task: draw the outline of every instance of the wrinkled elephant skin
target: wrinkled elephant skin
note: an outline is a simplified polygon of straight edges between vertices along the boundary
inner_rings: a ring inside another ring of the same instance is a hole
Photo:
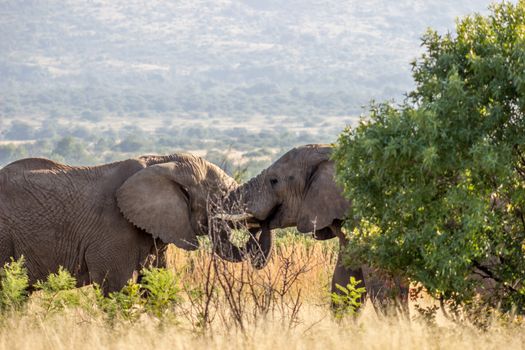
[[[89,167],[74,167],[39,158],[23,159],[10,164],[0,170],[0,265],[24,255],[31,283],[45,279],[47,275],[62,266],[71,272],[77,279],[79,286],[95,282],[102,285],[105,293],[118,290],[147,263],[162,265],[162,254],[167,244],[172,243],[182,249],[193,250],[198,248],[197,236],[207,234],[209,198],[223,197],[236,186],[236,182],[214,165],[198,157],[185,154],[174,154],[167,156],[146,156],[105,165]]]

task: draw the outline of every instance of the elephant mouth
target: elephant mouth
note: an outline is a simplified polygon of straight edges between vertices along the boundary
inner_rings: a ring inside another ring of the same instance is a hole
[[[244,225],[245,228],[249,229],[253,229],[260,228],[264,226],[271,230],[278,228],[282,228],[282,203],[279,203],[272,208],[265,217],[260,217],[256,214],[250,211],[249,209],[239,214],[219,214],[215,215],[215,218],[229,222],[235,225],[239,224]]]
[[[234,214],[224,213],[217,214],[213,217],[216,219],[222,220],[233,223],[237,223],[244,222],[247,228],[256,228],[261,227],[265,224],[267,224],[269,229],[273,229],[279,227],[279,225],[281,214],[281,208],[283,204],[279,203],[272,208],[265,217],[260,217],[255,213],[248,209],[243,212]]]
[[[248,211],[238,214],[231,214],[223,213],[214,215],[214,219],[224,220],[229,223],[230,228],[247,228],[250,234],[248,241],[244,247],[235,247],[224,235],[221,242],[217,242],[216,247],[216,251],[222,257],[229,261],[235,262],[239,262],[249,258],[254,269],[261,269],[266,266],[270,259],[273,248],[273,235],[270,227],[280,215],[280,211],[281,205],[276,205],[264,219],[260,219]]]
[[[247,228],[256,228],[265,226],[270,229],[278,228],[281,220],[281,208],[282,204],[278,204],[272,208],[265,217],[260,217],[256,214],[249,210],[239,214],[219,214],[215,216],[215,218],[223,220],[234,223],[239,222],[244,222]]]
[[[280,227],[281,215],[282,215],[281,210],[282,204],[278,204],[272,208],[268,214],[264,219],[260,220],[261,225],[265,225],[270,229],[272,229]]]

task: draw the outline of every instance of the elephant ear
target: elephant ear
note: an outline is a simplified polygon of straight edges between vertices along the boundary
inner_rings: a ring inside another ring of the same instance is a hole
[[[350,208],[350,203],[342,196],[342,190],[335,181],[334,176],[335,169],[332,161],[322,161],[314,170],[306,186],[306,194],[300,208],[297,223],[297,228],[300,232],[305,233],[315,231],[319,231],[329,226],[337,219],[341,220],[345,218]]]
[[[155,238],[159,238],[166,243],[173,243],[178,247],[188,250],[194,250],[198,248],[198,244],[195,227],[192,225],[190,195],[191,189],[197,185],[195,176],[192,176],[192,170],[190,166],[181,162],[170,162],[149,166],[139,171],[128,179],[124,183],[118,190],[116,195],[119,208],[126,218],[136,226],[151,234]]]

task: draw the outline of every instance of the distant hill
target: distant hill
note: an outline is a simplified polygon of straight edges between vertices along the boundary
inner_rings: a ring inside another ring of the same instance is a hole
[[[357,115],[370,99],[400,99],[411,84],[409,62],[418,55],[419,38],[428,26],[444,31],[453,28],[455,16],[486,10],[489,0],[366,0],[300,0],[234,0],[153,1],[123,0],[99,1],[74,0],[68,1],[10,0],[0,2],[0,118],[7,120],[21,116],[63,117],[67,116],[96,121],[108,116],[188,115],[208,119],[226,116],[281,115],[303,117],[328,115],[335,116]]]

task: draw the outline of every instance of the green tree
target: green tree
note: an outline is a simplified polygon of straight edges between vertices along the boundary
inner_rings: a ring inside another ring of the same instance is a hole
[[[15,144],[6,144],[4,145],[0,145],[0,164],[5,164],[23,155],[24,153],[22,147],[14,145]]]
[[[359,224],[349,246],[347,258],[354,261],[364,261],[396,273],[402,273],[419,282],[434,296],[458,302],[467,302],[480,290],[490,304],[500,303],[504,309],[516,308],[521,312],[525,311],[525,180],[525,1],[521,0],[515,5],[508,2],[493,5],[488,16],[476,14],[458,21],[455,33],[442,35],[430,30],[423,37],[424,54],[413,63],[414,89],[403,104],[396,106],[388,103],[374,104],[367,119],[354,129],[348,128],[340,135],[335,155],[338,180],[343,184],[345,195],[353,201],[353,214]]]
[[[63,158],[63,161],[71,163],[84,164],[91,162],[92,160],[89,156],[82,141],[74,137],[70,136],[66,136],[59,140],[57,142],[52,152],[54,154],[51,156],[57,155]]]
[[[133,152],[137,152],[144,148],[145,144],[145,142],[140,138],[136,136],[132,135],[130,135],[124,139],[118,144],[114,147],[118,150],[122,152],[126,152],[130,153]]]
[[[11,123],[10,129],[6,132],[5,137],[8,140],[28,140],[32,139],[34,135],[34,131],[32,126],[25,122],[16,120]]]

